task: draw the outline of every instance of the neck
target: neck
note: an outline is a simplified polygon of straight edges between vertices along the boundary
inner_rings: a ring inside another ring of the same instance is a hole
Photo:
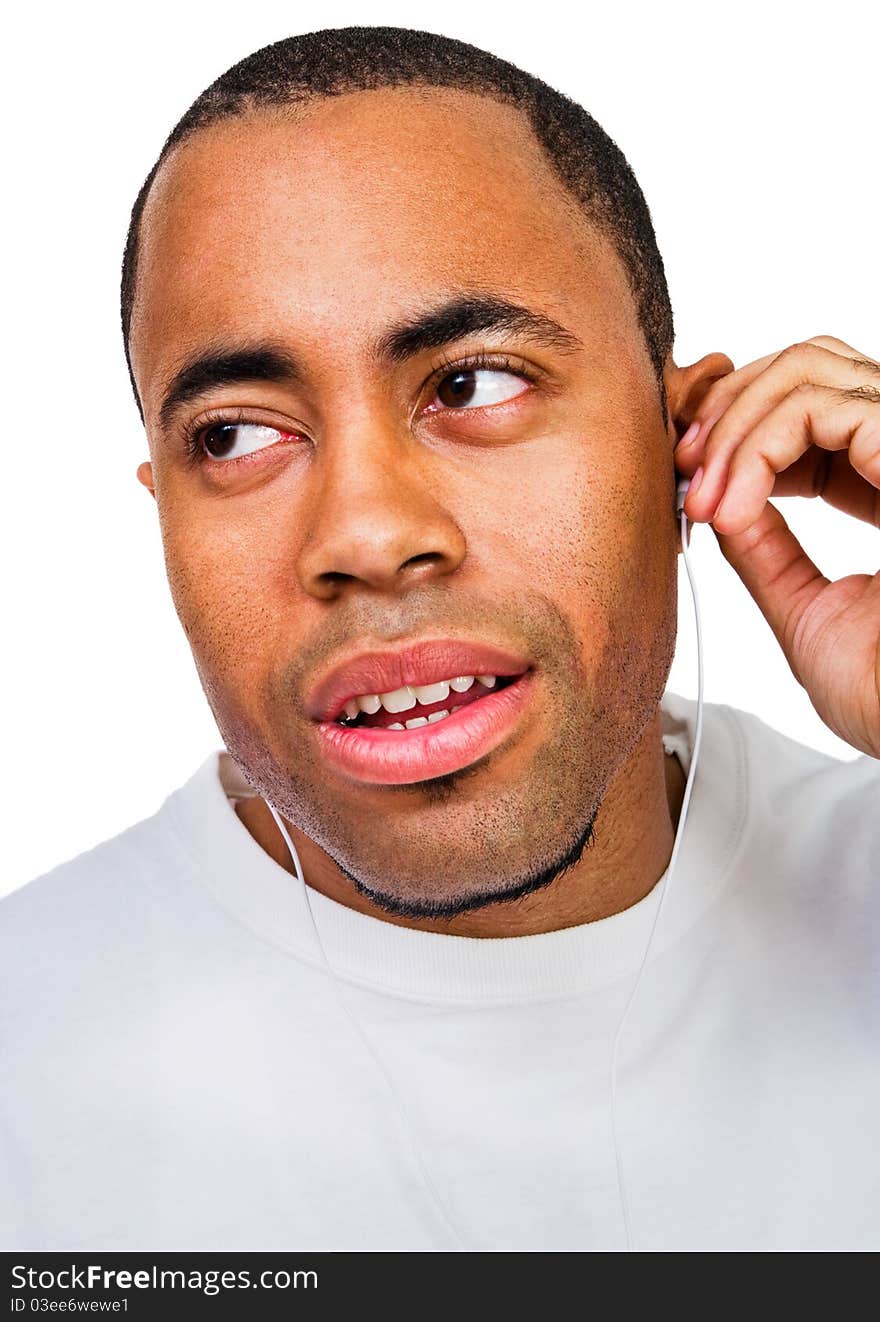
[[[665,755],[661,738],[661,718],[658,710],[632,754],[609,785],[596,819],[594,840],[576,865],[545,887],[514,902],[499,902],[446,919],[407,919],[388,914],[358,892],[321,848],[290,823],[285,822],[295,845],[309,886],[339,903],[377,919],[399,925],[451,935],[482,937],[519,936],[551,931],[601,919],[632,906],[649,893],[668,866],[680,814],[686,778],[677,757]],[[243,799],[235,810],[255,841],[281,866],[294,873],[287,847],[263,799]]]

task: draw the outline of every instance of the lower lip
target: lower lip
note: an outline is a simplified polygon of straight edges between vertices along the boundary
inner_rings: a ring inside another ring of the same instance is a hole
[[[412,784],[460,771],[496,749],[512,732],[522,717],[533,688],[532,673],[528,672],[502,690],[461,708],[442,720],[408,731],[394,731],[363,727],[347,728],[335,722],[321,722],[317,727],[324,757],[342,773],[361,782],[390,785]]]

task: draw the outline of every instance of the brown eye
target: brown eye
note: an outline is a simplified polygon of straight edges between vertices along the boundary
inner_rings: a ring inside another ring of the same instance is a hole
[[[476,387],[474,371],[459,371],[448,376],[441,382],[437,392],[437,397],[445,407],[455,407],[466,405],[473,398]]]
[[[435,397],[444,408],[459,409],[484,406],[507,401],[529,389],[528,382],[514,373],[499,369],[458,369],[444,377],[437,388]]]
[[[215,424],[205,428],[201,435],[201,444],[206,456],[216,461],[221,461],[257,451],[269,447],[288,434],[279,429],[261,424],[228,422]]]

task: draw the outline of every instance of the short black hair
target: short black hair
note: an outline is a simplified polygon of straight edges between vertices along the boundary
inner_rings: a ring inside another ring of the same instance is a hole
[[[538,78],[488,52],[457,39],[418,30],[379,26],[352,26],[290,36],[262,48],[230,67],[201,93],[170,132],[134,203],[123,257],[121,287],[121,321],[128,370],[139,411],[143,412],[131,365],[129,337],[137,274],[140,221],[153,179],[172,148],[197,131],[224,119],[245,116],[254,111],[352,92],[407,85],[447,87],[483,95],[518,108],[525,114],[553,169],[599,230],[611,241],[626,271],[658,383],[664,422],[669,421],[662,369],[674,339],[673,316],[664,269],[647,202],[625,157],[615,143],[584,108]]]

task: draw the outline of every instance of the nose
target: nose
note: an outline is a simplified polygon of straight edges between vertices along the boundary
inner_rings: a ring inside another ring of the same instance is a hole
[[[357,586],[399,594],[417,584],[435,582],[455,572],[467,553],[464,534],[442,499],[443,483],[431,469],[431,454],[417,451],[413,438],[380,436],[373,427],[355,437],[338,435],[322,447],[313,469],[307,528],[299,553],[297,570],[303,589],[315,598],[328,601]]]

